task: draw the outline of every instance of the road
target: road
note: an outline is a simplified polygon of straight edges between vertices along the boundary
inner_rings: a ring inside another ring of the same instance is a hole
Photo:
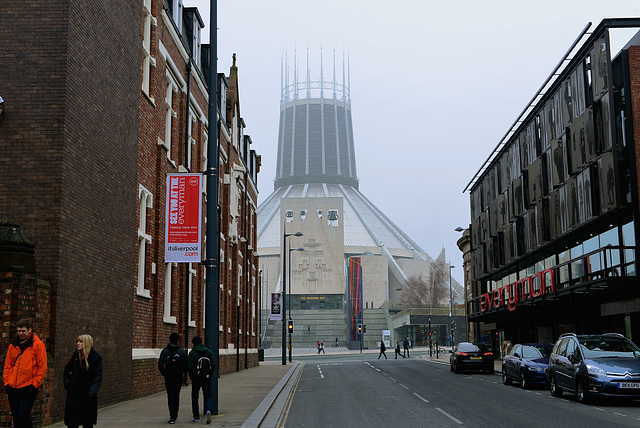
[[[499,374],[466,373],[457,375],[451,372],[447,363],[419,357],[395,360],[390,352],[388,360],[377,360],[377,354],[362,354],[359,359],[334,357],[326,360],[307,361],[281,417],[281,427],[300,427],[337,426],[343,427],[412,426],[450,426],[471,425],[475,427],[518,426],[542,426],[567,427],[590,426],[625,427],[640,425],[640,400],[630,401],[610,400],[598,401],[592,405],[580,405],[572,395],[567,394],[562,398],[552,398],[547,388],[523,390],[516,384],[512,386],[503,385]]]

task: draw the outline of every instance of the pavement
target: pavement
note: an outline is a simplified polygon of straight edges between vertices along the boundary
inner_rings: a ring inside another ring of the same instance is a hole
[[[224,427],[261,428],[276,427],[294,387],[302,373],[304,362],[294,360],[296,356],[316,356],[315,349],[293,348],[294,362],[282,365],[280,348],[265,349],[265,360],[256,367],[222,375],[218,380],[218,414],[212,416],[210,427]],[[152,395],[103,407],[98,410],[98,426],[102,428],[153,427],[167,427],[169,418],[166,393],[164,391]],[[179,415],[174,427],[193,427],[206,424],[204,415],[197,424],[191,420],[191,385],[181,389]],[[326,355],[322,354],[318,356],[319,363],[326,356],[342,354],[358,354],[359,350],[351,351],[345,348],[326,348]],[[426,355],[421,358],[448,364],[450,354],[447,350],[436,357],[435,353],[430,357]],[[417,347],[411,352],[428,352],[428,347]],[[65,428],[62,421],[47,427],[54,428]],[[501,372],[501,361],[496,360],[495,367],[496,372]],[[361,351],[367,354],[379,354],[377,349]],[[388,358],[393,359],[394,350],[387,350]],[[200,394],[200,407],[202,410],[202,394]]]

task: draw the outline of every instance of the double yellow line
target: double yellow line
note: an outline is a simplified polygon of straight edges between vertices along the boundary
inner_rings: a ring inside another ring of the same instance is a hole
[[[290,408],[298,385],[301,378],[304,367],[304,363],[302,363],[302,367],[299,372],[290,391],[286,401],[282,412],[276,424],[276,428],[284,428],[286,421],[288,417]]]

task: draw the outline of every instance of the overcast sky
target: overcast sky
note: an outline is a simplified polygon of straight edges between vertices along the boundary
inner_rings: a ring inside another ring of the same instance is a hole
[[[462,256],[455,243],[461,235],[453,230],[458,226],[469,227],[469,194],[462,191],[586,25],[591,21],[593,30],[604,17],[640,17],[640,1],[567,0],[507,1],[415,0],[411,1],[349,0],[218,0],[218,72],[228,73],[235,52],[239,71],[240,108],[255,150],[262,156],[262,169],[259,175],[260,203],[273,192],[277,146],[282,58],[288,53],[290,70],[293,70],[293,51],[297,49],[299,73],[306,74],[306,51],[309,47],[312,80],[319,79],[320,48],[323,48],[325,79],[331,79],[333,49],[336,49],[340,82],[343,50],[350,60],[351,94],[354,135],[360,190],[434,259],[445,247],[447,258],[454,265],[453,276],[459,283],[463,281]],[[205,23],[203,43],[209,42],[209,0],[184,0],[185,7],[197,6]]]

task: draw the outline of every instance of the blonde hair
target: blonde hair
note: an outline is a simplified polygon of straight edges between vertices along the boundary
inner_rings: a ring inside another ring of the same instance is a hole
[[[77,337],[77,341],[83,343],[83,349],[79,353],[80,363],[84,362],[87,369],[89,368],[88,357],[89,353],[90,353],[93,346],[93,339],[90,335],[86,334],[82,334]]]

